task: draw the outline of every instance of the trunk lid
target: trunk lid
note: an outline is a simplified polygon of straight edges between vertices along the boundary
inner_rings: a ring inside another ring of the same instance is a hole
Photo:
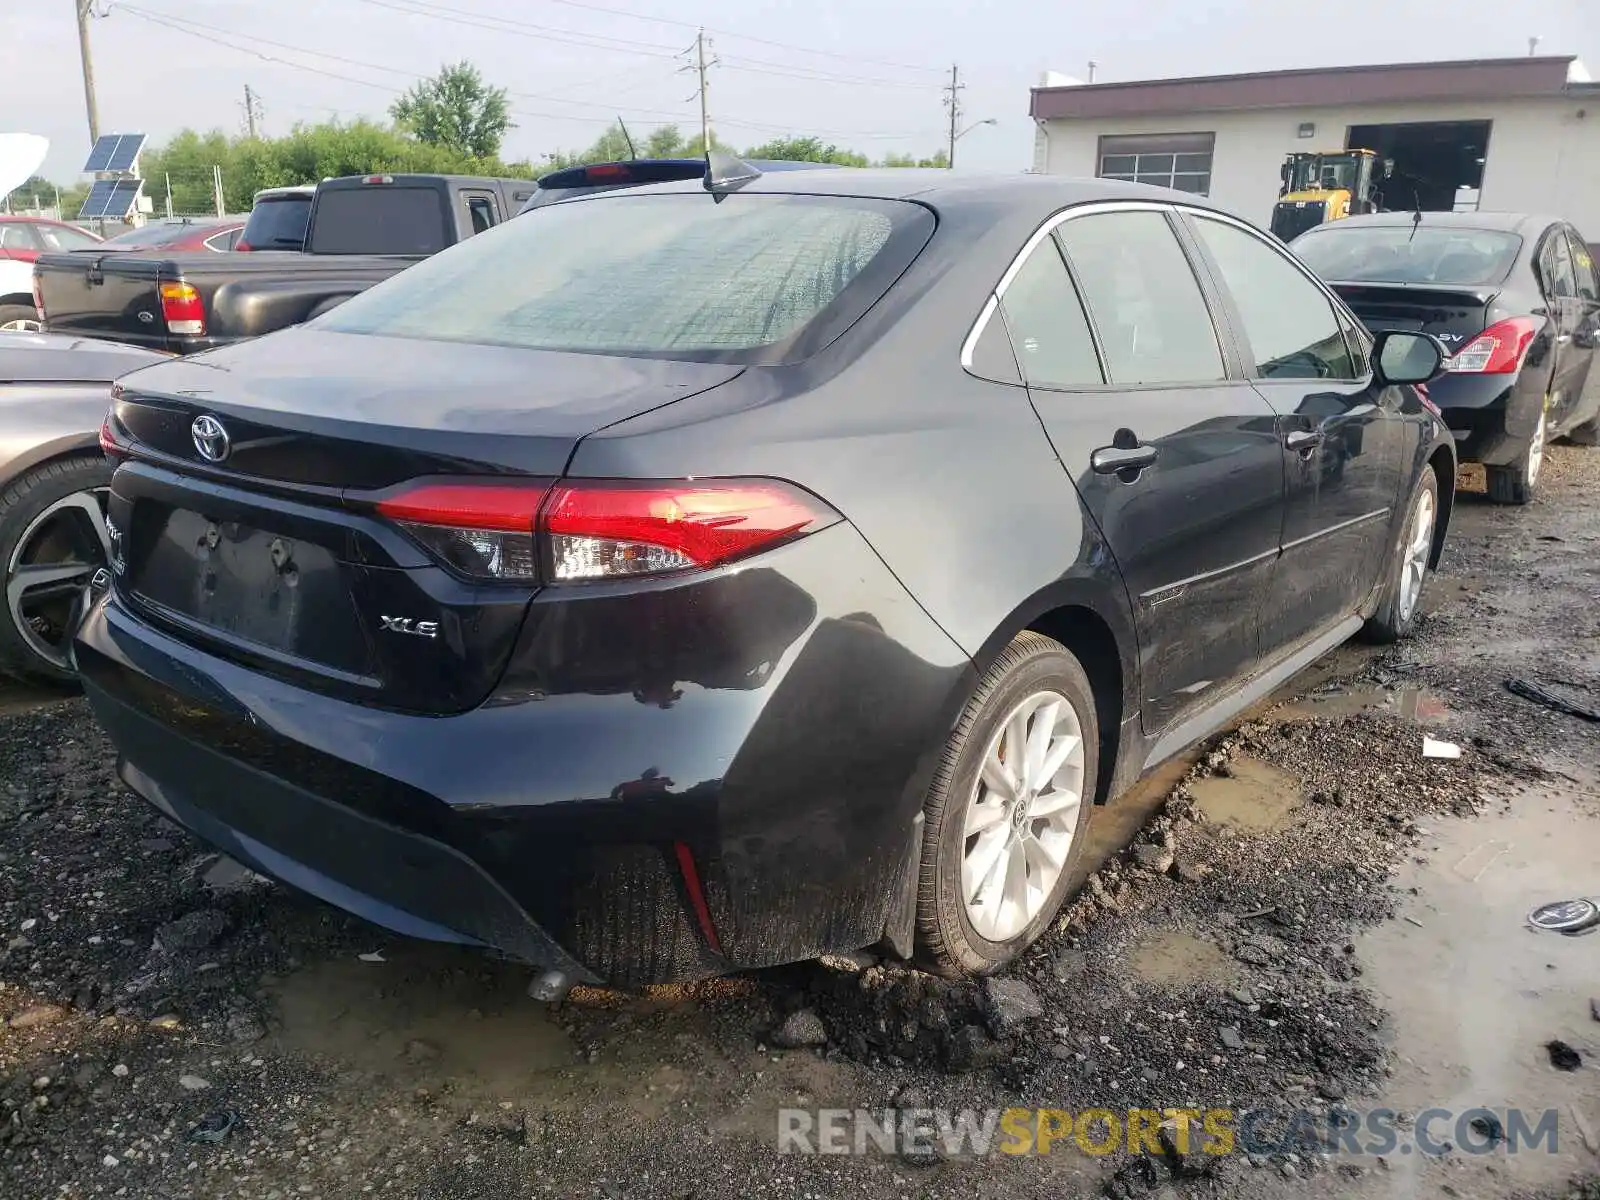
[[[82,252],[42,255],[34,269],[49,331],[113,339],[155,349],[167,349],[168,336],[161,309],[158,284],[172,275],[163,273],[163,260],[109,252]]]
[[[125,377],[113,406],[116,433],[132,455],[115,477],[110,514],[117,531],[116,591],[137,611],[169,633],[213,653],[328,694],[400,711],[460,712],[481,702],[498,681],[535,588],[525,585],[484,585],[454,576],[370,507],[373,495],[410,479],[437,476],[560,477],[579,439],[601,427],[724,383],[741,373],[738,366],[539,352],[296,329],[194,358],[170,360]],[[211,417],[228,439],[220,461],[206,461],[194,423]]]
[[[1499,293],[1498,287],[1469,287],[1404,283],[1335,281],[1331,285],[1372,332],[1389,330],[1422,331],[1438,336],[1452,354],[1485,330],[1493,301]]]

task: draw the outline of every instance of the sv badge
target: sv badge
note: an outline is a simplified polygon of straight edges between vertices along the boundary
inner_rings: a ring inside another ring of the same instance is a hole
[[[439,623],[435,621],[418,621],[411,618],[380,615],[381,626],[383,631],[403,634],[431,639],[436,639],[439,631]]]

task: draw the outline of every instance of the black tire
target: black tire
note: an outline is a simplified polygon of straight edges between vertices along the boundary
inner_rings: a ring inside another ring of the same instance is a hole
[[[1362,631],[1364,640],[1380,644],[1392,643],[1409,635],[1415,627],[1421,608],[1421,591],[1409,613],[1402,613],[1402,583],[1411,540],[1414,536],[1418,512],[1426,496],[1433,514],[1433,529],[1437,530],[1438,510],[1438,482],[1432,465],[1425,466],[1409,504],[1389,560],[1378,607]],[[1422,587],[1425,592],[1427,573],[1431,573],[1431,568],[1424,575]]]
[[[947,742],[943,757],[925,803],[925,830],[920,868],[917,913],[920,957],[931,970],[948,977],[989,974],[1003,967],[1035,941],[1053,921],[1075,876],[1075,867],[1082,853],[1097,780],[1099,733],[1092,689],[1081,664],[1060,643],[1036,633],[1026,632],[1018,635],[982,677]],[[989,941],[978,933],[969,919],[961,892],[961,872],[966,840],[963,835],[968,805],[976,790],[983,758],[1002,721],[1031,694],[1049,690],[1063,696],[1074,709],[1082,732],[1084,757],[1082,792],[1074,834],[1059,877],[1039,912],[1018,934],[1002,942]]]
[[[1600,416],[1596,416],[1587,422],[1575,427],[1565,435],[1568,441],[1578,446],[1592,447],[1600,444]]]
[[[1521,506],[1531,502],[1536,494],[1539,473],[1537,463],[1542,461],[1548,434],[1545,417],[1542,412],[1539,424],[1527,447],[1514,464],[1502,467],[1490,466],[1486,468],[1486,481],[1488,497],[1495,503]]]
[[[57,460],[37,466],[13,481],[0,494],[0,572],[6,584],[10,583],[12,559],[21,538],[37,517],[52,505],[74,494],[108,487],[114,466],[97,454]],[[27,681],[56,685],[74,682],[74,673],[41,657],[16,627],[9,603],[0,603],[0,674]]]
[[[20,321],[27,321],[37,326],[38,314],[32,305],[0,304],[0,331],[4,331],[5,326]]]

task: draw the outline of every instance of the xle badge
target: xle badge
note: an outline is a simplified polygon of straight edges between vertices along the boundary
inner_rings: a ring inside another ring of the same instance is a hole
[[[409,618],[380,615],[380,620],[383,631],[392,632],[432,639],[438,636],[439,624],[435,621],[419,621]]]

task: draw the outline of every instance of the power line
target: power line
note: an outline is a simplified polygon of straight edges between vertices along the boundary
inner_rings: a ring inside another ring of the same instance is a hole
[[[959,65],[951,64],[950,81],[943,90],[945,95],[945,104],[949,112],[949,135],[947,164],[953,169],[961,108],[960,103],[960,94],[964,87],[959,80]]]
[[[142,20],[267,62],[396,95],[406,90],[273,55],[231,39],[257,42],[280,49],[366,69],[396,74],[414,79],[429,78],[425,74],[280,42],[275,40],[201,24],[188,18],[158,13],[120,2],[116,9]],[[877,140],[912,140],[924,133],[823,129],[806,126],[805,131],[816,135]],[[596,117],[513,109],[513,116],[609,126],[614,116]],[[723,117],[719,123],[730,127],[770,133],[793,134],[798,127],[794,125]],[[685,113],[643,108],[624,108],[624,112],[681,121]],[[604,107],[614,114],[612,107],[596,101],[557,101],[587,107]],[[511,95],[542,99],[556,98],[515,92]],[[337,111],[329,105],[319,111]]]

